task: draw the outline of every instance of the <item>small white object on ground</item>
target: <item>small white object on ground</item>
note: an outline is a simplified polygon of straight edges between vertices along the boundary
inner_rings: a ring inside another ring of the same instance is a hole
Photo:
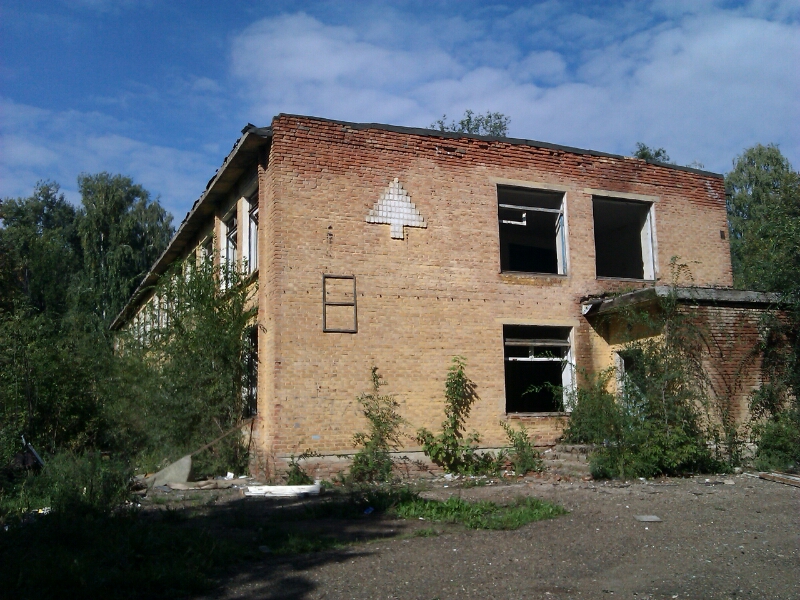
[[[283,486],[265,485],[248,486],[244,496],[292,497],[300,497],[310,495],[319,495],[321,488],[319,482],[312,485],[287,485]]]
[[[662,519],[657,516],[653,515],[635,515],[634,517],[637,521],[644,522],[662,522]]]
[[[234,479],[234,473],[230,472],[227,472],[225,477],[223,478],[226,480],[230,480]]]

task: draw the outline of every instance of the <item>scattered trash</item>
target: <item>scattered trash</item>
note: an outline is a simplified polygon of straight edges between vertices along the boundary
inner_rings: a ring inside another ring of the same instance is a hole
[[[177,461],[173,462],[163,469],[145,479],[148,487],[156,487],[163,486],[170,483],[185,483],[189,481],[192,467],[192,460],[191,455],[186,455]]]
[[[226,480],[230,480],[234,479],[234,473],[230,472],[227,472],[226,476],[223,478]]]
[[[637,521],[644,522],[662,522],[662,519],[657,516],[653,515],[635,515],[634,517]]]
[[[726,485],[735,485],[735,481],[731,479],[726,479],[728,480],[723,480],[723,484]]]
[[[182,483],[172,482],[167,484],[168,487],[174,490],[200,490],[225,489],[238,486],[233,481],[222,479],[216,480],[207,480],[203,481]]]
[[[244,496],[293,497],[302,497],[312,495],[319,495],[321,489],[320,482],[310,485],[290,485],[280,486],[264,485],[248,486]]]
[[[368,507],[364,510],[364,514],[367,515],[371,514],[374,512],[374,508],[372,507]]]

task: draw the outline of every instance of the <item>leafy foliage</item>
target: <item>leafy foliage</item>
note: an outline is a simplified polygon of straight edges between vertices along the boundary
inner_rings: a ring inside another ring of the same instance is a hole
[[[607,389],[615,371],[609,370],[584,378],[585,382],[576,391],[575,407],[564,437],[568,442],[599,444],[589,459],[594,477],[644,477],[725,470],[725,464],[712,455],[707,442],[715,437],[707,390],[707,379],[702,363],[702,341],[695,323],[680,311],[674,291],[661,301],[656,311],[629,309],[623,319],[629,323],[643,323],[648,330],[662,332],[660,336],[634,340],[626,344],[623,352],[633,360],[621,379],[621,385],[616,398]]]
[[[481,437],[476,431],[465,436],[464,431],[473,404],[476,399],[475,385],[465,374],[466,361],[464,357],[455,356],[448,372],[445,387],[445,418],[441,425],[442,432],[435,435],[425,428],[421,428],[417,431],[416,438],[423,448],[423,452],[435,464],[443,468],[448,472],[462,474],[472,474],[495,473],[499,468],[499,461],[492,453],[479,454],[476,449]]]
[[[289,463],[289,469],[286,475],[286,485],[310,485],[314,483],[313,478],[304,470],[299,461],[307,459],[317,455],[316,453],[310,450],[305,450],[296,460],[293,454],[291,455]]]
[[[148,387],[148,397],[144,401],[147,417],[143,423],[149,432],[148,446],[151,450],[151,465],[160,455],[175,459],[199,447],[239,424],[245,415],[251,353],[250,329],[258,309],[252,300],[256,287],[255,283],[245,284],[244,277],[236,268],[220,265],[210,258],[175,264],[161,279],[153,291],[153,303],[146,330],[138,332],[130,331],[123,337],[123,347],[131,362],[138,361],[148,366],[150,381],[139,383]],[[225,438],[203,453],[194,457],[193,468],[196,474],[223,472],[227,470],[242,472],[246,467],[246,452],[240,435],[234,434]],[[223,290],[218,283],[223,279],[229,283]]]
[[[399,404],[393,395],[380,395],[380,388],[386,384],[379,374],[377,367],[373,366],[371,372],[372,392],[359,395],[358,400],[369,425],[368,433],[359,432],[354,435],[354,444],[361,449],[354,455],[348,477],[354,482],[390,481],[392,477],[393,460],[390,452],[400,447],[401,428],[405,421],[398,412]]]
[[[116,317],[148,270],[166,247],[173,233],[172,218],[158,203],[151,201],[147,191],[124,176],[102,173],[95,175],[81,175],[78,180],[83,206],[77,217],[76,225],[83,252],[83,267],[76,283],[76,299],[83,309],[98,315],[108,324]]]
[[[458,122],[452,121],[448,124],[446,114],[429,126],[430,129],[434,129],[445,132],[451,132],[500,137],[506,137],[508,134],[508,127],[510,122],[510,118],[503,114],[498,112],[487,111],[485,115],[476,114],[470,109],[466,110],[462,119]]]
[[[540,472],[544,470],[544,464],[540,454],[534,447],[533,442],[524,425],[520,425],[520,429],[516,430],[507,423],[503,421],[499,422],[506,433],[511,449],[508,457],[517,476],[523,476],[530,472]]]
[[[637,158],[646,160],[650,160],[669,164],[673,164],[669,156],[664,148],[652,148],[641,142],[636,142],[636,148],[632,155]]]
[[[763,384],[751,397],[751,412],[753,419],[753,435],[757,443],[756,463],[764,467],[769,464],[773,468],[796,468],[800,454],[800,327],[800,176],[776,146],[757,145],[748,149],[734,161],[734,167],[725,180],[732,259],[735,284],[740,287],[778,293],[785,316],[769,315],[762,324]]]
[[[559,516],[568,513],[562,507],[534,498],[520,498],[510,505],[501,505],[488,501],[468,502],[454,495],[444,501],[440,501],[416,498],[398,505],[394,511],[399,517],[408,519],[421,518],[428,520],[462,524],[471,529],[513,530],[531,522]]]

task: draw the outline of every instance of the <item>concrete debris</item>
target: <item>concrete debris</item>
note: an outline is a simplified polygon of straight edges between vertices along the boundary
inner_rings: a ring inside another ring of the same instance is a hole
[[[312,485],[288,485],[282,486],[264,485],[248,486],[245,495],[248,496],[287,497],[303,497],[311,495],[319,495],[321,490],[319,481]]]
[[[657,516],[653,515],[635,515],[634,517],[637,521],[644,522],[662,522],[662,519]]]
[[[768,473],[761,472],[763,473],[759,473],[759,478],[789,485],[800,487],[800,476],[774,472]]]
[[[192,467],[192,460],[191,455],[187,455],[172,463],[160,471],[146,478],[147,486],[152,487],[161,486],[172,483],[185,483],[189,481]]]

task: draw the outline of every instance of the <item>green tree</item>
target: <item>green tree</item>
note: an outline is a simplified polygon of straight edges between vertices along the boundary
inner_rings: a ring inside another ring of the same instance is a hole
[[[632,154],[633,157],[646,160],[650,160],[669,164],[673,164],[669,156],[664,148],[652,148],[640,142],[636,142],[636,148]]]
[[[149,269],[167,246],[173,233],[172,218],[157,201],[151,201],[149,192],[126,176],[102,173],[95,175],[81,175],[78,180],[83,206],[77,217],[77,227],[83,252],[83,267],[81,277],[75,288],[75,299],[81,310],[96,312],[106,323],[110,323],[124,306]]]
[[[800,177],[775,145],[764,146],[759,144],[747,150],[734,161],[733,169],[727,174],[725,180],[731,251],[736,287],[784,293],[797,297],[800,290]]]
[[[81,253],[75,223],[76,210],[66,200],[57,183],[43,180],[36,185],[32,197],[0,200],[0,217],[4,225],[0,229],[0,247],[4,248],[2,262],[4,294],[20,293],[33,308],[43,312],[62,314],[66,311],[69,286],[73,275],[80,269]]]
[[[487,111],[485,115],[476,114],[471,110],[467,109],[464,114],[463,118],[458,122],[452,121],[448,124],[446,114],[429,126],[430,129],[434,129],[445,132],[451,132],[500,137],[507,137],[510,118],[501,113]]]

